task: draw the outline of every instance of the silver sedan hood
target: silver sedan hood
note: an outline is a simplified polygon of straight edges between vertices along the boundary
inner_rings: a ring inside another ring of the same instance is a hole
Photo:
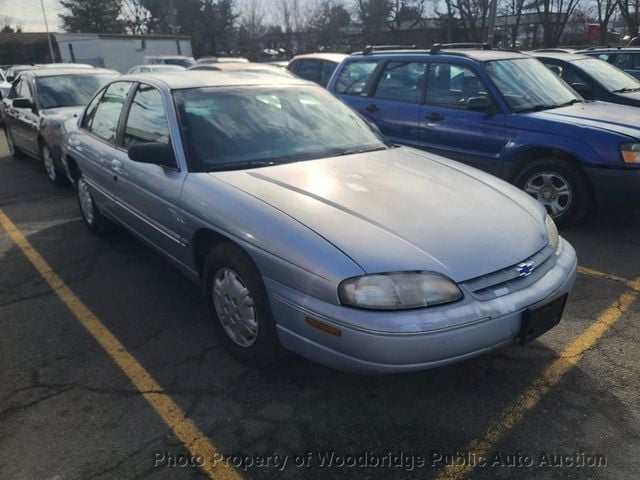
[[[443,158],[403,148],[316,160],[241,171],[210,173],[215,177],[269,204],[314,231],[350,257],[367,273],[412,270],[426,270],[440,272],[459,282],[511,266],[528,258],[547,244],[543,213],[521,192],[495,178]]]

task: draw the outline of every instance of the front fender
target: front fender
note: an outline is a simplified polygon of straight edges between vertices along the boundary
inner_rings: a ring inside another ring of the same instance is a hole
[[[249,254],[263,276],[310,296],[338,305],[338,285],[343,279],[363,274],[363,270],[350,258],[328,241],[301,223],[265,202],[222,181],[212,178],[206,173],[189,173],[184,183],[180,207],[187,238],[191,239],[196,232],[203,229],[209,230],[225,237],[238,244]],[[193,265],[193,270],[197,271],[197,266]]]

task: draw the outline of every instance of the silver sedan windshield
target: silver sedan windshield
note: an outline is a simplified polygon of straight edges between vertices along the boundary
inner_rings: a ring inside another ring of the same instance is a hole
[[[490,61],[485,64],[486,71],[502,94],[511,109],[516,112],[538,111],[568,105],[582,100],[561,79],[537,59],[529,58],[527,59],[505,60]]]
[[[199,88],[175,91],[174,96],[178,109],[191,171],[225,170],[257,167],[282,163],[356,153],[387,148],[386,143],[378,133],[354,111],[321,88],[306,86],[227,87]]]
[[[602,60],[595,58],[589,58],[575,61],[574,64],[589,74],[610,91],[615,92],[623,92],[640,90],[640,81],[616,67]]]

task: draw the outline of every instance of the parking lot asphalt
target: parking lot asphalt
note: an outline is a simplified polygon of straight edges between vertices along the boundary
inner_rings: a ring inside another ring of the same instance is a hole
[[[640,283],[628,282],[640,277],[640,210],[596,215],[562,233],[576,248],[582,269],[560,325],[526,347],[508,347],[456,365],[413,374],[364,377],[332,370],[291,355],[273,369],[259,370],[240,365],[223,350],[205,313],[199,290],[150,249],[123,232],[102,240],[91,235],[82,224],[72,189],[49,186],[39,162],[9,158],[3,137],[0,141],[0,212],[18,229],[9,233],[6,219],[0,229],[0,479],[25,480],[107,479],[292,478],[354,479],[463,478],[636,479],[640,463]],[[141,375],[152,383],[137,382]],[[27,243],[15,242],[23,234]]]

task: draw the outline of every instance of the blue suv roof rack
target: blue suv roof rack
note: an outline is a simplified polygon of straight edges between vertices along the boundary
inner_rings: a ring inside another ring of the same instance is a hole
[[[377,51],[402,50],[408,50],[417,49],[416,45],[367,45],[362,52],[363,55],[367,55],[373,53]]]
[[[492,50],[492,46],[487,43],[454,43],[444,44],[436,43],[431,47],[430,52],[432,54],[437,54],[440,50],[444,48],[453,49],[471,49]]]

